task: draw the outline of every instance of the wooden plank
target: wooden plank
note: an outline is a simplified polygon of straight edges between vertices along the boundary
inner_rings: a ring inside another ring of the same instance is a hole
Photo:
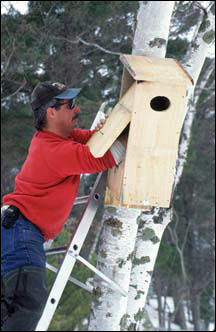
[[[176,86],[150,82],[144,82],[137,85],[135,96],[134,107],[131,120],[124,175],[122,191],[122,200],[123,204],[142,206],[148,205],[152,206],[169,207],[170,203],[170,198],[174,179],[178,145],[181,129],[185,115],[185,99],[186,87],[176,85]],[[170,107],[165,111],[153,111],[150,105],[151,100],[157,96],[166,96],[170,101]]]
[[[121,206],[121,195],[123,180],[124,171],[125,161],[120,164],[120,165],[108,170],[107,183],[105,198],[104,202],[105,206]]]
[[[114,194],[113,196],[113,192],[110,191],[108,187],[106,189],[106,194],[105,199],[104,206],[120,207],[130,208],[141,209],[143,211],[149,211],[153,208],[149,206],[149,207],[144,205],[126,204],[123,203],[116,198]]]
[[[120,95],[120,99],[121,99],[131,86],[134,82],[134,80],[132,76],[131,76],[125,67],[124,66],[123,71],[121,85]]]
[[[123,207],[130,208],[138,208],[147,211],[151,210],[152,207],[148,206],[131,204],[127,204],[123,203],[122,198],[122,190],[123,180],[125,165],[125,161],[123,161],[120,165],[108,170],[107,184],[104,203],[105,206]]]
[[[136,80],[140,80],[160,82],[166,82],[170,85],[172,83],[180,85],[181,84],[189,86],[193,85],[193,81],[189,74],[187,73],[175,59],[167,58],[149,57],[129,55],[124,54],[120,56],[120,59],[132,77]]]
[[[131,120],[131,117],[133,106],[135,89],[136,83],[134,83],[123,97],[117,104],[112,111],[102,129],[96,132],[90,139],[87,143],[93,156],[97,158],[102,157],[111,146],[114,142]]]

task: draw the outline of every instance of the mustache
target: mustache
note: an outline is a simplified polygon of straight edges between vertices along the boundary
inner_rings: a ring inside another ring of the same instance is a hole
[[[77,114],[71,119],[73,120],[78,119],[79,115]]]

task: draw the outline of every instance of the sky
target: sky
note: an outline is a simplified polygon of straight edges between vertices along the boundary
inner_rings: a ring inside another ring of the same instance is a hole
[[[1,13],[3,14],[7,12],[7,8],[9,7],[10,3],[12,4],[14,8],[20,12],[21,14],[25,14],[26,13],[28,8],[27,9],[28,1],[1,1]]]

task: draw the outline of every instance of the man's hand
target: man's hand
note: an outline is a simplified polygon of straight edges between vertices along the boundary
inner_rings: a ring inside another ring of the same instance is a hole
[[[127,125],[127,126],[123,131],[118,138],[118,142],[119,141],[123,144],[125,148],[127,147],[128,139],[130,124]]]
[[[128,134],[123,134],[125,135],[121,135],[118,137],[118,141],[120,141],[126,149],[128,141]]]
[[[105,119],[101,119],[100,121],[95,128],[96,131],[98,131],[103,128],[104,124],[105,124],[106,120],[109,116],[109,114],[105,114]]]

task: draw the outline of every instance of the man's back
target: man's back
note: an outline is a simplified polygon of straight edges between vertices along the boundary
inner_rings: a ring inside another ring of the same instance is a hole
[[[56,237],[60,232],[69,214],[78,191],[80,180],[80,174],[85,173],[96,173],[116,165],[110,152],[109,152],[102,158],[94,159],[90,153],[88,147],[74,140],[72,136],[66,139],[47,131],[36,132],[33,138],[29,149],[29,153],[20,173],[17,176],[15,182],[15,188],[14,192],[4,197],[2,202],[6,205],[12,205],[18,207],[22,214],[38,227],[44,235],[46,240]],[[82,133],[82,141],[87,141],[89,136],[93,134],[89,131],[84,131],[76,129],[76,139]]]

